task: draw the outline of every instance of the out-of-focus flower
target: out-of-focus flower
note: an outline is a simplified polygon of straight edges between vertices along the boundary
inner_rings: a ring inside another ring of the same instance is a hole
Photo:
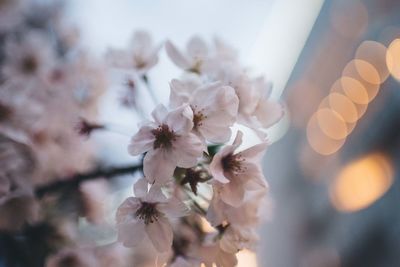
[[[211,267],[215,266],[217,267],[236,266],[237,264],[237,259],[235,253],[231,253],[227,252],[221,248],[219,242],[215,242],[210,244],[206,244],[199,248],[198,253],[201,257],[201,260],[203,264],[207,267]]]
[[[265,188],[265,179],[260,166],[260,162],[268,144],[264,142],[237,153],[234,152],[240,145],[242,142],[242,132],[239,131],[232,145],[226,146],[219,151],[214,157],[210,165],[210,171],[214,179],[214,190],[219,192],[222,201],[233,206],[240,206],[243,202],[246,190],[254,188],[254,184]]]
[[[234,123],[236,119],[238,107],[238,99],[233,88],[228,86],[224,86],[220,83],[216,83],[206,84],[197,88],[194,90],[178,80],[173,80],[171,83],[171,90],[170,101],[173,106],[179,106],[186,103],[189,104],[193,112],[193,130],[201,139],[216,143],[223,143],[229,140],[231,136],[231,130],[230,128]]]
[[[49,39],[40,32],[30,31],[20,41],[13,39],[8,40],[5,45],[5,51],[6,59],[2,68],[1,72],[5,79],[14,82],[21,83],[26,89],[31,89],[35,86],[34,82],[40,82],[44,80],[51,66],[53,66],[55,60],[52,48],[51,48]]]
[[[172,267],[197,267],[201,266],[201,263],[199,259],[193,258],[187,258],[180,256],[178,256],[173,262],[167,265],[167,266]]]
[[[88,121],[83,118],[81,118],[76,127],[77,132],[81,135],[84,136],[90,136],[93,131],[103,129],[105,128],[105,126],[100,124],[94,123],[92,123]]]
[[[0,165],[2,166],[0,172],[0,229],[7,230],[18,230],[26,223],[30,223],[35,222],[38,218],[39,207],[33,195],[32,182],[36,163],[32,153],[28,146],[17,142],[5,136],[0,135]]]
[[[209,49],[204,41],[199,36],[194,36],[188,41],[185,52],[180,51],[172,42],[168,41],[165,43],[166,51],[170,58],[175,64],[175,65],[184,70],[196,73],[201,73],[203,69],[204,64],[206,61],[209,54]]]
[[[170,180],[176,167],[190,168],[196,165],[198,158],[201,157],[203,148],[202,143],[198,137],[191,132],[193,125],[193,113],[188,105],[184,105],[169,112],[163,105],[158,105],[152,113],[154,122],[147,122],[142,126],[137,134],[133,136],[128,149],[132,155],[138,155],[142,153],[147,152],[144,159],[144,174],[150,183],[154,183],[164,184]]]
[[[0,2],[0,34],[11,30],[22,22],[23,18],[22,14],[25,10],[26,6],[26,1],[18,0],[3,0],[1,1]]]
[[[46,267],[66,267],[64,266],[73,267],[96,267],[101,266],[94,254],[92,250],[78,248],[72,249],[68,248],[63,250],[62,250],[56,254],[49,257],[46,262]]]
[[[162,192],[159,186],[153,184],[148,190],[148,184],[146,179],[143,178],[135,183],[134,188],[135,197],[131,197],[125,200],[118,209],[117,214],[118,240],[122,242],[125,246],[130,247],[137,246],[144,238],[147,235],[156,249],[160,252],[166,252],[171,248],[173,239],[173,234],[171,225],[169,220],[175,218],[184,216],[188,210],[184,203],[175,198],[171,198],[167,199]]]
[[[108,187],[107,183],[105,179],[98,179],[91,181],[87,181],[81,184],[79,189],[83,215],[87,218],[89,222],[96,223],[100,223],[104,220],[105,212],[105,205],[104,200],[107,195],[108,191]]]
[[[149,33],[144,31],[138,31],[133,34],[132,39],[128,48],[124,50],[120,50],[110,49],[106,56],[111,65],[117,68],[122,68],[127,70],[131,69],[140,74],[144,74],[157,64],[158,60],[158,53],[161,46],[159,45],[155,45]]]

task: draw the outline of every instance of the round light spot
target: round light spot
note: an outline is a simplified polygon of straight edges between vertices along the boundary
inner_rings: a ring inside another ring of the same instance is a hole
[[[395,79],[400,80],[400,39],[395,39],[389,46],[387,50],[386,59],[387,66],[391,74]]]
[[[372,73],[367,75],[376,75],[375,71],[376,70],[379,76],[380,77],[368,76],[370,77],[366,80],[374,84],[378,84],[382,83],[387,79],[389,75],[389,71],[386,62],[387,48],[382,44],[378,42],[374,41],[364,41],[358,48],[355,55],[355,58],[369,63],[372,66],[365,66],[366,65],[357,61],[355,66],[358,68],[361,66],[362,69],[360,70],[358,69],[359,73],[361,71],[361,75],[366,71]],[[367,69],[372,67],[375,68],[371,70]]]
[[[307,136],[308,142],[312,149],[318,153],[325,156],[333,154],[339,150],[343,145],[346,139],[336,140],[331,138],[324,133],[321,129],[319,125],[317,117],[317,113],[314,113],[311,117],[307,125]]]
[[[321,130],[329,137],[336,140],[340,140],[346,138],[347,134],[348,133],[346,124],[343,118],[336,112],[331,109],[327,108],[322,108],[317,111],[317,119]]]
[[[371,154],[350,163],[341,170],[330,187],[330,194],[332,203],[339,211],[348,212],[353,212],[368,207],[385,194],[393,182],[393,169],[387,157],[381,154]]]

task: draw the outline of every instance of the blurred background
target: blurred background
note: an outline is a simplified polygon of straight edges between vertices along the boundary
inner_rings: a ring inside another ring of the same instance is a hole
[[[287,267],[399,266],[400,224],[398,167],[400,150],[400,92],[399,88],[400,34],[400,2],[393,0],[325,0],[305,0],[301,1],[279,0],[249,1],[191,1],[187,2],[175,1],[151,3],[125,1],[86,1],[75,5],[72,13],[81,25],[90,47],[100,52],[109,45],[123,45],[133,28],[145,28],[161,39],[168,38],[182,45],[194,33],[207,37],[218,35],[238,49],[242,61],[258,72],[266,75],[274,84],[274,97],[282,99],[287,105],[287,117],[270,131],[270,137],[274,142],[267,152],[264,167],[270,187],[273,204],[272,219],[263,227],[258,256],[258,266]],[[176,69],[167,61],[153,71],[158,95],[165,102],[168,96],[166,84]]]
[[[171,40],[181,47],[194,34],[210,39],[216,35],[238,50],[241,59],[253,72],[266,75],[274,84],[273,98],[282,100],[286,106],[286,117],[268,132],[272,143],[264,158],[264,170],[269,184],[272,204],[271,214],[261,230],[260,246],[256,254],[246,253],[240,256],[240,266],[281,267],[339,267],[400,266],[400,207],[399,163],[400,156],[400,2],[396,0],[256,0],[184,1],[70,0],[67,4],[67,18],[80,29],[83,44],[92,53],[100,57],[111,47],[125,47],[134,30],[141,29],[149,31],[157,41]],[[100,115],[101,121],[118,125],[118,130],[128,134],[134,133],[140,118],[118,105],[119,89],[115,84],[113,90],[108,90],[101,101]],[[128,164],[136,161],[126,151],[129,136],[112,133],[100,133],[94,135],[98,149],[107,164]],[[159,101],[167,103],[169,94],[168,82],[181,73],[168,59],[162,50],[159,63],[148,75]],[[132,178],[122,177],[109,201],[119,203],[131,190]],[[145,113],[153,108],[150,95],[144,94],[140,99]],[[257,140],[249,132],[248,145]]]

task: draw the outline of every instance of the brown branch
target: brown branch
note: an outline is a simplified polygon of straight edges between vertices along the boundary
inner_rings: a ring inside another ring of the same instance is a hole
[[[35,195],[40,198],[49,193],[61,190],[68,187],[78,187],[82,182],[95,179],[102,178],[110,178],[121,175],[128,174],[133,174],[134,172],[142,170],[142,164],[138,165],[132,165],[116,167],[103,168],[99,168],[87,173],[79,174],[69,177],[64,178],[48,184],[41,185],[35,188]]]

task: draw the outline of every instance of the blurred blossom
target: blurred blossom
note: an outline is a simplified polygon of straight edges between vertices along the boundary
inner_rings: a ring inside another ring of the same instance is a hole
[[[114,67],[133,71],[140,75],[146,74],[149,70],[157,64],[158,60],[158,53],[160,49],[161,45],[154,43],[149,33],[144,31],[136,31],[133,35],[130,43],[127,49],[123,50],[111,49],[110,48],[106,56],[106,57],[110,64]]]

